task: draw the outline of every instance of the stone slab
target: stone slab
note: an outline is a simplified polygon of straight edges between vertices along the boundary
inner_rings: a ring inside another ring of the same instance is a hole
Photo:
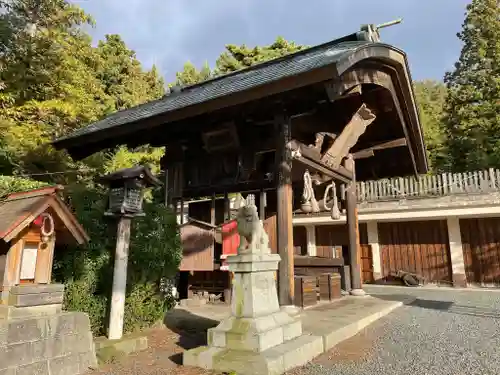
[[[64,284],[40,284],[32,285],[26,284],[28,285],[22,285],[12,286],[10,289],[10,294],[21,295],[26,294],[49,293],[53,293],[64,292]]]
[[[4,305],[0,305],[0,319],[19,319],[58,314],[62,312],[62,304],[51,304],[49,305],[20,307]]]
[[[19,294],[15,294],[10,291],[8,299],[8,305],[19,307],[27,307],[45,305],[58,304],[62,304],[64,297],[64,292],[60,291],[56,292],[38,293],[26,294],[28,293]]]
[[[303,336],[298,337],[321,337],[321,351],[318,355],[329,350],[341,342],[355,335],[372,323],[388,314],[404,303],[400,301],[388,301],[369,296],[362,297],[348,296],[332,302],[319,304],[307,310],[302,310],[297,316],[301,317]],[[209,308],[201,307],[185,308],[191,319],[205,320],[209,319],[221,321],[230,315],[229,307],[222,305],[214,305]],[[188,358],[196,355],[197,350],[204,353],[206,349],[198,348],[193,351],[185,352],[187,357],[185,364],[195,364],[201,362],[210,364],[209,359],[214,357],[219,358],[223,349],[213,347],[198,360]],[[279,367],[283,358],[275,360],[277,356],[271,356],[265,365],[255,364],[254,369],[261,369],[259,365],[270,371]],[[262,374],[259,372],[251,373],[252,369],[242,370],[247,374]],[[277,347],[262,352],[262,354],[272,353]],[[245,354],[246,361],[252,358],[249,354]],[[281,345],[291,345],[288,341]],[[184,325],[191,324],[184,320]],[[282,310],[287,309],[283,306]]]
[[[26,374],[75,375],[82,374],[97,366],[94,345],[88,316],[84,313],[74,312],[65,312],[57,314],[25,318],[7,319],[0,319],[0,374]]]
[[[143,335],[125,335],[122,339],[116,340],[110,340],[105,337],[100,337],[95,339],[94,342],[96,351],[100,351],[98,350],[109,347],[113,347],[117,350],[126,354],[131,354],[129,353],[145,350],[148,348],[148,341],[147,336]]]
[[[295,338],[302,334],[302,325],[299,317],[291,316],[283,311],[278,311],[272,314],[251,319],[245,318],[230,317],[224,320],[216,327],[208,330],[208,345],[220,348],[239,350],[245,351],[262,352],[273,347]]]
[[[310,335],[303,335],[262,352],[258,353],[247,351],[238,351],[205,346],[184,352],[183,359],[183,364],[187,366],[194,366],[224,372],[234,372],[240,375],[279,375],[293,368],[304,365],[323,352],[323,341],[321,337]]]
[[[303,330],[313,335],[317,335],[322,337],[324,342],[324,350],[328,351],[339,343],[355,335],[372,323],[388,314],[404,304],[400,301],[386,301],[369,296],[361,297],[352,297],[345,297],[338,301],[330,304],[321,305],[315,308],[304,311],[303,316]]]

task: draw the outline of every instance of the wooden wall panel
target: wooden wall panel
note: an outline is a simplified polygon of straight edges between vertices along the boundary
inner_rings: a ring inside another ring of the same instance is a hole
[[[361,257],[362,283],[370,283],[374,282],[373,269],[373,263],[372,250],[370,245],[366,244],[361,244]]]
[[[316,234],[317,256],[319,257],[334,258],[333,249],[336,246],[341,246],[345,247],[349,246],[347,224],[342,225],[320,225],[316,226]],[[367,227],[365,223],[359,224],[360,242],[362,244],[367,244]]]
[[[430,282],[449,284],[452,280],[449,246],[446,221],[441,220],[425,221],[378,223],[379,238],[383,276],[387,276],[400,270],[419,274],[425,277]]]
[[[180,227],[180,238],[183,251],[183,257],[179,269],[181,271],[210,271],[214,270],[214,234],[213,230],[200,227],[196,224],[189,223]]]
[[[462,240],[462,244],[467,282],[483,285],[500,285],[500,218],[479,218],[477,219],[460,219],[460,225]]]
[[[264,220],[264,221],[263,225],[265,230],[268,235],[269,240],[269,244],[272,253],[277,253],[277,238],[276,215],[273,215]]]
[[[293,230],[293,234],[294,250],[295,255],[307,255],[307,232],[305,227],[303,226],[295,226]]]

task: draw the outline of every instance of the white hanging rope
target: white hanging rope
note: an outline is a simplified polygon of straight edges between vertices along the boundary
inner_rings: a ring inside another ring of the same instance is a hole
[[[40,230],[41,230],[42,240],[42,242],[47,242],[52,235],[53,235],[55,230],[55,226],[54,221],[52,217],[49,213],[45,213],[41,214],[42,219],[43,218]],[[46,229],[46,225],[47,221],[49,225],[49,229]]]
[[[311,211],[314,212],[319,212],[320,210],[319,205],[315,197],[315,196],[312,183],[312,179],[308,170],[307,169],[304,173],[304,185],[302,199],[303,197],[303,204],[310,204],[311,206]]]
[[[340,219],[340,211],[338,206],[338,202],[335,182],[332,181],[326,188],[324,194],[323,200],[323,204],[326,210],[330,210],[331,217],[334,221]],[[332,205],[330,208],[328,205],[328,195],[331,190],[332,196],[332,201],[333,199]]]

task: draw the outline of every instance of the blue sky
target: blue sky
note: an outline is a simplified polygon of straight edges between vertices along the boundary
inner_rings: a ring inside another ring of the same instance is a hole
[[[314,45],[357,31],[362,23],[376,24],[403,17],[403,24],[385,29],[381,33],[382,40],[405,50],[408,55],[412,73],[414,79],[441,79],[446,71],[451,69],[459,54],[461,45],[455,34],[460,30],[468,0],[266,0],[73,0],[95,18],[97,25],[91,32],[95,39],[101,39],[106,33],[119,33],[131,49],[135,50],[139,58],[146,67],[156,64],[168,81],[172,81],[176,72],[182,69],[184,63],[188,60],[200,67],[206,60],[212,66],[226,44],[246,44],[250,46],[269,44],[279,35],[301,44]]]

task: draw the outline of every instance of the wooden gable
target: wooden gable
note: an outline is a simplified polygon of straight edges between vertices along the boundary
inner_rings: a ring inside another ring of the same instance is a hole
[[[183,256],[179,267],[180,271],[214,271],[214,253],[215,231],[215,227],[203,222],[192,219],[189,219],[187,223],[181,225],[179,229],[180,233],[181,244],[183,252]]]

